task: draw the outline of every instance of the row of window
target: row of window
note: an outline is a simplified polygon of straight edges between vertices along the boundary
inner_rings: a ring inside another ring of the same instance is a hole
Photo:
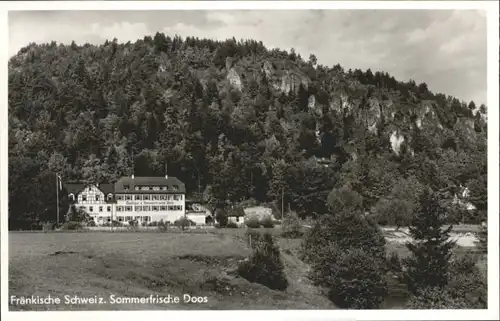
[[[167,195],[163,194],[155,195],[151,195],[145,194],[147,195],[116,195],[116,200],[147,200],[145,201],[153,200],[173,200],[178,201],[183,199],[183,195],[181,194],[175,194],[171,195],[171,194]]]
[[[82,194],[82,201],[86,201],[91,199],[89,197],[88,199],[86,194]],[[101,200],[100,195],[95,195],[94,197],[95,201],[99,201]],[[74,194],[70,194],[69,197],[69,198],[72,202],[75,199]],[[108,200],[112,200],[112,196],[110,193],[108,196]]]
[[[179,186],[177,185],[172,185],[171,187],[167,186],[137,186],[137,185],[133,187],[136,190],[147,191],[151,190],[156,191],[169,191],[167,190],[177,191],[179,190]],[[128,191],[130,188],[130,186],[128,185],[124,185],[124,190]]]
[[[182,211],[184,206],[180,205],[170,205],[168,206],[134,206],[136,207],[128,206],[117,206],[116,209],[117,212],[127,211],[131,211],[133,210],[137,212],[142,211]]]
[[[117,219],[120,222],[128,222],[132,220],[134,220],[144,222],[150,222],[152,221],[151,216],[118,216]],[[91,219],[98,222],[111,222],[111,217],[109,216],[105,217],[92,217]]]
[[[105,217],[91,217],[92,220],[99,222],[111,222],[111,217],[109,216]]]
[[[117,216],[117,220],[120,222],[128,222],[132,220],[134,220],[142,222],[151,222],[151,217],[149,216],[134,216],[136,217],[130,216]]]
[[[180,205],[170,205],[168,206],[134,206],[136,207],[128,206],[117,206],[116,209],[117,212],[127,211],[131,211],[133,210],[137,212],[142,211],[182,211],[184,206]],[[104,211],[104,207],[102,206],[96,206],[96,211],[98,212],[102,212]],[[94,212],[94,206],[89,206],[88,211],[92,213]],[[106,206],[106,210],[107,212],[111,212],[111,206]],[[80,206],[80,209],[85,210],[87,210],[87,206]]]
[[[98,212],[103,212],[103,206],[99,206],[97,207],[96,205],[96,207],[98,210]],[[88,209],[89,212],[94,212],[94,206],[89,206]],[[106,206],[106,210],[107,212],[111,212],[111,206]],[[86,207],[84,206],[80,206],[80,209],[85,210],[86,210]]]
[[[183,199],[183,195],[182,194],[178,194],[168,195],[161,194],[159,195],[117,195],[116,198],[118,200],[173,200],[177,201]],[[88,199],[86,194],[82,194],[82,201],[86,201],[91,199],[90,198]],[[95,195],[94,197],[95,201],[99,201],[101,200],[100,195]],[[113,199],[113,195],[109,193],[107,198],[109,202]],[[69,198],[72,201],[74,201],[74,195],[70,193]]]

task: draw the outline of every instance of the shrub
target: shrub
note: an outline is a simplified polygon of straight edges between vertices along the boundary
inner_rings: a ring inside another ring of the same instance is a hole
[[[252,217],[247,218],[245,222],[246,226],[250,228],[258,228],[262,225],[261,224],[259,220],[256,216],[252,216]]]
[[[94,220],[90,220],[89,222],[88,220],[87,226],[91,227],[95,227],[96,225],[95,221]]]
[[[229,221],[226,226],[226,228],[238,228],[238,224],[236,223],[237,222]]]
[[[149,225],[148,222],[143,221],[141,224],[141,226],[146,227]]]
[[[238,267],[238,274],[249,281],[261,284],[275,290],[285,290],[288,286],[288,281],[284,272],[284,266],[281,258],[279,249],[270,234],[266,233],[262,237],[261,241],[255,247],[252,256],[247,260],[242,262]]]
[[[64,223],[62,227],[63,230],[79,230],[83,228],[83,227],[82,223],[78,222],[70,221],[65,223]]]
[[[360,248],[342,249],[338,247],[332,243],[322,248],[322,253],[313,264],[312,280],[318,285],[325,286],[328,290],[328,298],[342,309],[371,309],[379,307],[384,300],[388,292],[386,276],[384,271],[381,267],[382,261],[365,250]]]
[[[386,261],[385,239],[383,234],[378,226],[371,218],[364,216],[360,210],[355,210],[347,209],[337,214],[327,215],[316,221],[306,235],[301,247],[301,255],[304,260],[308,262],[312,262],[325,244],[333,243],[340,249],[361,248],[377,257],[382,261]]]
[[[122,227],[123,225],[121,222],[114,220],[111,222],[111,226],[116,227]]]
[[[405,200],[392,198],[393,199],[389,199],[381,198],[375,205],[373,209],[376,218],[375,220],[381,225],[392,225],[396,226],[396,230],[403,226],[408,226],[414,206],[411,202]]]
[[[407,308],[412,309],[465,309],[469,308],[467,303],[464,299],[455,298],[447,291],[439,287],[426,287],[418,290],[416,294],[412,295],[406,305]]]
[[[157,226],[158,230],[161,232],[165,232],[167,231],[169,226],[169,222],[165,222],[162,218],[159,222],[153,222],[156,224],[152,226]]]
[[[149,223],[148,226],[152,226],[153,227],[158,226],[158,222],[157,221],[153,221]]]
[[[271,217],[269,216],[264,216],[260,221],[260,225],[265,228],[274,228],[274,223]]]
[[[85,210],[78,208],[73,204],[66,215],[66,221],[69,222],[80,222],[85,223],[92,219],[91,218],[90,216]]]
[[[296,212],[292,210],[292,212],[287,213],[283,221],[282,226],[282,236],[288,238],[296,238],[301,237],[303,233],[301,231],[301,223],[299,218]]]
[[[138,227],[138,221],[134,220],[132,220],[128,222],[129,226],[134,228]]]
[[[187,229],[188,227],[196,225],[196,223],[186,217],[181,217],[181,218],[175,221],[174,220],[174,225],[179,228],[183,230]]]
[[[487,308],[487,280],[481,273],[476,263],[476,256],[469,254],[467,254],[459,258],[455,258],[451,261],[449,269],[449,277],[446,289],[452,298],[463,300],[467,303],[469,309],[474,308],[479,308],[483,309]]]
[[[469,274],[474,272],[476,268],[476,263],[477,259],[472,253],[468,252],[462,255],[453,254],[450,259],[449,270],[449,275],[465,274]]]

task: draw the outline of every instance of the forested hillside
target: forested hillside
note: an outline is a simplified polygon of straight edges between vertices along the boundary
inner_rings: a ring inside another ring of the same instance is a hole
[[[318,64],[313,54],[306,60],[292,50],[268,49],[260,41],[231,39],[221,42],[206,39],[171,37],[159,33],[133,43],[120,44],[115,39],[99,46],[91,45],[30,44],[9,60],[9,216],[12,227],[56,219],[55,173],[61,173],[64,182],[112,182],[122,175],[164,175],[165,163],[169,174],[183,180],[190,195],[198,193],[214,206],[222,209],[243,200],[253,199],[260,203],[276,202],[280,207],[282,188],[284,192],[284,204],[303,216],[317,216],[328,212],[328,194],[353,189],[363,197],[363,207],[382,223],[392,224],[399,219],[392,214],[411,208],[415,191],[426,185],[442,192],[443,201],[450,201],[463,186],[471,189],[469,200],[478,210],[449,219],[475,222],[486,217],[487,195],[486,106],[463,102],[453,97],[431,92],[425,83],[401,82],[384,72],[345,70],[339,65],[330,67]],[[63,194],[60,206],[66,211],[66,201]]]

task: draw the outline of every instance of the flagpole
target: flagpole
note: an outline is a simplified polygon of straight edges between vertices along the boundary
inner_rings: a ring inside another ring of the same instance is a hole
[[[59,176],[60,175],[56,174],[56,192],[57,208],[57,227],[59,224]]]

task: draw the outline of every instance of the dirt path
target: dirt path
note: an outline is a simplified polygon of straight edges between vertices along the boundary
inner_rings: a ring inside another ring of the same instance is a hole
[[[329,300],[325,297],[320,288],[314,285],[308,277],[310,270],[309,265],[299,259],[298,248],[299,240],[280,239],[279,244],[280,247],[286,275],[290,284],[287,291],[302,298],[304,302],[318,307],[318,309],[336,309],[337,307]]]

